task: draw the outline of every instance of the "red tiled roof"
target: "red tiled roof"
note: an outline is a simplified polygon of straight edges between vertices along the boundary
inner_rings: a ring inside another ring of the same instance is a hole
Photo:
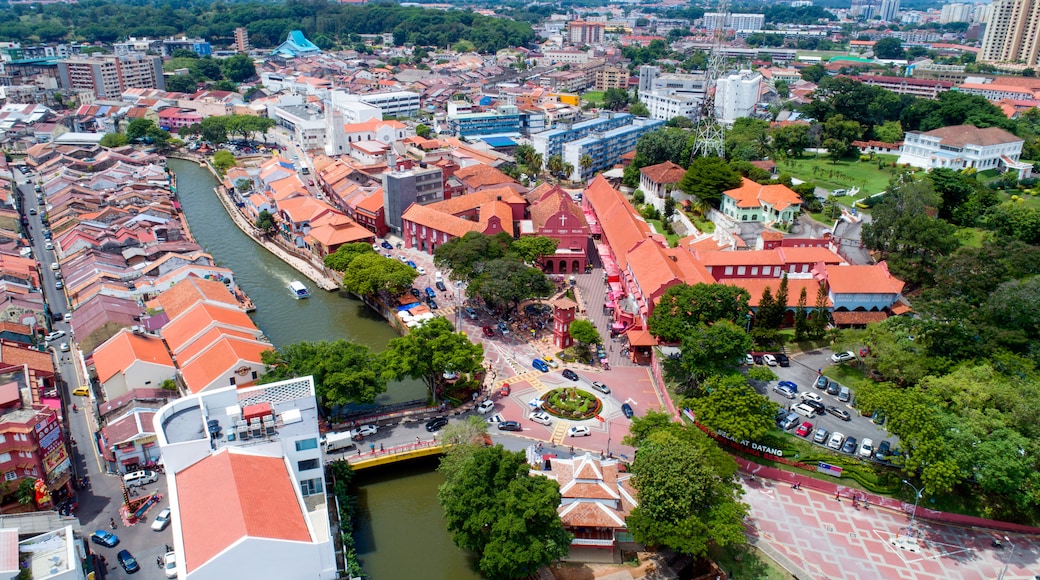
[[[865,325],[874,322],[878,322],[884,320],[888,317],[888,313],[881,311],[836,311],[832,313],[832,318],[836,326]]]
[[[1018,142],[1022,142],[1022,139],[998,127],[992,127],[981,129],[971,125],[960,125],[939,128],[922,134],[940,138],[943,145],[957,147],[962,147],[969,144],[987,146]]]
[[[798,205],[802,203],[800,196],[783,184],[762,185],[743,177],[742,184],[739,188],[726,191],[722,194],[735,200],[737,207],[744,208],[759,208],[764,201],[779,212],[791,205]]]
[[[133,364],[140,361],[169,367],[172,375],[174,371],[174,363],[161,338],[147,334],[136,334],[125,328],[96,349],[92,354],[99,381],[104,383],[117,374],[125,371]]]
[[[640,168],[641,173],[646,176],[652,181],[659,184],[669,184],[678,183],[684,176],[687,171],[680,166],[670,161],[666,161],[656,165]]]
[[[619,267],[623,269],[627,268],[627,253],[638,243],[649,236],[649,227],[636,213],[634,209],[624,197],[608,183],[600,173],[593,180],[585,190],[583,196],[593,208],[600,227],[618,262]]]
[[[199,461],[176,474],[180,523],[184,547],[183,557],[187,571],[191,573],[237,542],[245,538],[303,542],[312,541],[297,495],[295,482],[282,457],[273,457],[234,453],[226,448]]]
[[[830,266],[825,269],[830,291],[834,294],[900,294],[905,284],[903,281],[891,275],[885,262],[874,265],[856,265]]]
[[[208,300],[237,306],[237,302],[225,285],[221,282],[190,276],[159,295],[157,299],[170,319],[175,318],[198,302]]]

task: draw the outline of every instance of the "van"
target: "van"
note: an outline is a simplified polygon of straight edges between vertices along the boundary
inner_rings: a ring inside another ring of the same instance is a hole
[[[354,443],[349,432],[334,432],[332,433],[328,433],[323,439],[323,443],[326,453],[330,453],[336,451],[353,448],[354,447]]]
[[[156,472],[148,470],[141,470],[126,474],[123,478],[126,487],[131,487],[142,486],[147,484],[156,482],[158,479],[158,475]]]
[[[792,409],[793,412],[806,418],[812,418],[817,414],[814,408],[804,403],[800,403],[793,406]]]
[[[839,393],[837,397],[838,401],[843,402],[848,402],[851,396],[849,388],[845,386],[842,386],[839,391]]]
[[[82,385],[75,388],[72,392],[72,396],[89,396],[90,392],[88,386]]]

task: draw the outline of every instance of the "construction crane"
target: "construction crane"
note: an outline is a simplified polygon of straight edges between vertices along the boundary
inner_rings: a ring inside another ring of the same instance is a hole
[[[718,80],[726,69],[726,58],[723,50],[725,38],[726,25],[729,15],[729,0],[718,0],[716,21],[712,31],[711,46],[706,69],[705,96],[702,103],[700,119],[695,131],[695,138],[691,157],[708,156],[725,157],[724,128],[718,119],[715,108],[715,100]]]

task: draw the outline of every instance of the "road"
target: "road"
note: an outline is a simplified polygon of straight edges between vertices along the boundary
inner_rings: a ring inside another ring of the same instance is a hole
[[[42,289],[52,312],[62,315],[62,319],[50,323],[50,329],[64,331],[66,335],[48,347],[55,357],[55,367],[60,379],[59,390],[64,403],[69,435],[74,443],[72,449],[74,475],[78,478],[86,477],[90,483],[89,489],[78,491],[78,508],[76,512],[86,536],[98,529],[113,531],[121,540],[116,548],[108,548],[91,544],[92,549],[106,557],[109,571],[102,578],[123,578],[127,575],[116,563],[115,554],[122,549],[128,550],[140,561],[141,569],[133,578],[156,579],[166,578],[156,564],[156,557],[165,553],[165,544],[173,544],[171,527],[159,533],[150,530],[150,518],[169,505],[165,499],[147,513],[145,522],[127,528],[120,520],[118,511],[122,504],[123,491],[118,474],[105,474],[96,451],[93,433],[97,423],[95,397],[72,397],[71,392],[76,386],[88,384],[82,359],[76,347],[72,325],[63,318],[69,307],[64,291],[56,288],[57,277],[49,265],[57,260],[55,253],[45,248],[45,225],[40,214],[46,207],[38,204],[32,181],[34,174],[24,175],[16,170],[15,175],[23,209],[28,220],[28,232],[33,254],[39,264]],[[147,491],[158,489],[165,496],[166,484],[164,475],[160,475],[159,482],[145,487]],[[70,352],[60,352],[59,345],[64,342],[70,345]],[[108,523],[112,517],[117,521],[117,530],[111,530]],[[37,208],[37,215],[29,215],[29,208]],[[70,413],[73,403],[79,410]]]

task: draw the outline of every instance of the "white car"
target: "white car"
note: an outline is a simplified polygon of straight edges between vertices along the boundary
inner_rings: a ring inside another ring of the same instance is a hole
[[[172,551],[165,554],[163,558],[163,567],[167,578],[177,578],[177,561],[175,552]]]
[[[151,527],[152,530],[158,532],[163,531],[170,523],[171,512],[170,508],[167,507],[160,512],[153,520]]]
[[[763,362],[768,366],[776,366],[777,364],[776,358],[771,354],[763,354]]]
[[[827,447],[834,450],[840,450],[841,446],[844,441],[845,437],[842,433],[838,432],[833,432],[827,444]]]
[[[417,266],[417,271],[419,275],[424,275],[426,274],[426,270],[421,266]]]
[[[45,342],[51,342],[66,335],[65,331],[61,330],[57,330],[45,336]]]
[[[60,351],[63,352],[69,352],[70,348],[67,342],[62,342],[60,345]]]
[[[568,431],[568,437],[583,437],[591,435],[591,429],[587,426],[573,426]]]
[[[744,365],[749,366],[753,366],[754,364],[754,360],[753,356],[749,353],[745,355]]]
[[[532,413],[529,417],[530,420],[540,424],[548,426],[552,424],[552,420],[550,415],[543,411],[537,411]]]
[[[372,436],[376,434],[378,430],[377,426],[373,425],[363,425],[359,427],[349,431],[351,438],[364,437]]]
[[[485,414],[494,410],[494,401],[488,399],[481,402],[476,408],[477,412],[481,414]]]
[[[851,351],[846,351],[844,352],[836,353],[832,354],[830,358],[832,362],[837,363],[841,363],[848,362],[856,360],[856,355]]]
[[[861,443],[859,450],[859,456],[862,458],[867,459],[871,458],[874,452],[873,443],[872,439],[868,438],[864,438]]]
[[[822,397],[818,394],[814,392],[810,392],[806,391],[807,392],[801,392],[800,395],[802,400],[810,400],[814,401],[818,403],[822,403]]]
[[[492,424],[499,423],[506,420],[499,414],[495,414],[485,420],[488,424]]]

